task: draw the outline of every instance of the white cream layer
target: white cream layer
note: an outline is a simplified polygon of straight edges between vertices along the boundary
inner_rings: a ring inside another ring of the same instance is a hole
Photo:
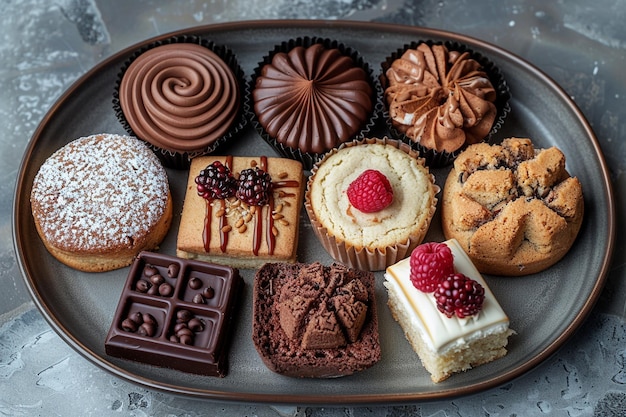
[[[410,280],[410,259],[406,258],[399,262],[387,268],[385,275],[385,286],[393,291],[398,295],[404,309],[413,313],[413,325],[421,331],[422,338],[431,349],[439,354],[444,354],[451,349],[492,334],[506,332],[509,326],[509,320],[481,275],[455,239],[443,242],[451,249],[454,259],[454,265],[455,271],[463,274],[479,282],[485,288],[485,298],[481,312],[474,316],[462,319],[455,316],[449,318],[437,310],[435,299],[433,293],[425,293],[414,287]]]

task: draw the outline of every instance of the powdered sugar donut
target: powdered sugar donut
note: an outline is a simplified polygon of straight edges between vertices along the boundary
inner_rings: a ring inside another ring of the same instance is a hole
[[[107,271],[129,265],[135,255],[141,251],[154,249],[165,237],[171,224],[172,204],[166,172],[152,151],[141,141],[133,137],[110,134],[98,134],[74,140],[55,152],[43,163],[35,177],[30,199],[32,212],[36,228],[47,250],[62,263],[79,270],[93,272]]]

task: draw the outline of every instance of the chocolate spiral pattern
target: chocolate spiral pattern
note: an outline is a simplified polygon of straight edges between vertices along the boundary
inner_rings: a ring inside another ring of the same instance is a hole
[[[176,152],[187,152],[204,149],[225,134],[238,114],[240,102],[239,86],[233,73],[226,63],[217,55],[209,49],[197,44],[187,43],[175,43],[155,47],[139,55],[131,64],[123,75],[119,88],[120,106],[128,123],[136,135],[156,146]]]
[[[269,135],[285,146],[305,152],[321,153],[330,149],[354,136],[367,120],[373,108],[372,97],[373,90],[369,82],[366,71],[355,65],[351,58],[342,54],[338,49],[327,49],[321,44],[315,44],[309,47],[298,46],[286,53],[281,52],[274,55],[271,63],[263,66],[253,91],[254,109],[260,123]]]
[[[467,144],[479,143],[489,134],[496,117],[496,91],[486,73],[478,62],[472,58],[468,52],[449,51],[444,45],[429,45],[422,43],[415,49],[407,49],[400,59],[395,60],[386,72],[388,86],[384,92],[393,126],[412,140],[438,152],[444,151],[453,152]]]

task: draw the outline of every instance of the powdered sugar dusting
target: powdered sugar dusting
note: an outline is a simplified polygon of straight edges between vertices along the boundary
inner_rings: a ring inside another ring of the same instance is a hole
[[[108,134],[101,134],[77,139],[60,149],[44,162],[34,180],[31,202],[33,213],[37,215],[42,232],[57,247],[63,250],[91,253],[106,249],[134,247],[135,242],[142,241],[165,212],[169,188],[166,172],[156,157],[143,142],[133,137]]]

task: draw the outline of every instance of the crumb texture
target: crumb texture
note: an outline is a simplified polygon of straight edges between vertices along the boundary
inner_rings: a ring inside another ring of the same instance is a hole
[[[305,264],[268,263],[258,271],[255,279],[254,300],[253,339],[257,350],[268,367],[275,372],[296,377],[332,377],[348,375],[370,367],[380,359],[376,308],[373,289],[374,279],[371,273],[353,270],[339,264],[324,266],[319,263]]]

